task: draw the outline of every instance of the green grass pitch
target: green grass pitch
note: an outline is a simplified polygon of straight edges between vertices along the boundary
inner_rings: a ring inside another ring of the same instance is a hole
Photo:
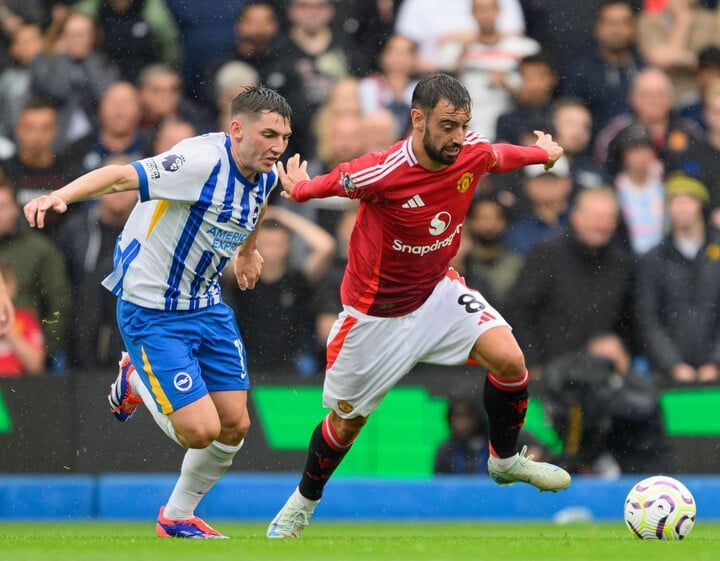
[[[247,523],[242,524],[219,521],[213,525],[233,539],[200,541],[155,538],[153,523],[95,522],[3,523],[0,527],[0,561],[302,561],[397,561],[469,561],[473,560],[524,561],[644,561],[650,559],[703,561],[720,559],[720,524],[698,523],[688,538],[679,542],[642,541],[632,536],[622,523],[556,525],[539,523],[425,523],[340,523],[319,521],[310,526],[300,540],[269,540],[264,537],[265,524]]]

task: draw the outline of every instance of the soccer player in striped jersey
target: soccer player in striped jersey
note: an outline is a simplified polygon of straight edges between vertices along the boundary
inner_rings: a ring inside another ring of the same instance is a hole
[[[121,421],[127,420],[143,401],[159,426],[174,441],[187,448],[179,479],[166,505],[160,509],[156,530],[160,537],[219,538],[225,537],[194,515],[196,505],[228,468],[242,445],[250,423],[247,410],[248,375],[244,343],[231,310],[221,299],[219,280],[223,268],[231,261],[241,290],[255,287],[263,261],[256,248],[256,232],[271,192],[277,186],[277,160],[286,149],[291,132],[292,110],[284,98],[269,88],[247,88],[232,101],[229,133],[212,133],[183,140],[165,153],[125,165],[110,165],[88,173],[48,195],[31,200],[23,210],[31,226],[43,228],[47,211],[66,212],[68,204],[118,191],[139,190],[139,200],[116,244],[113,270],[102,283],[118,296],[117,321],[127,350],[108,398],[114,414]]]
[[[471,98],[462,83],[446,74],[435,74],[420,81],[414,90],[411,110],[412,134],[383,152],[369,154],[340,165],[327,174],[310,179],[297,154],[278,168],[284,197],[299,202],[330,196],[344,196],[361,201],[350,240],[348,262],[341,288],[343,310],[329,333],[323,403],[332,410],[313,431],[301,482],[267,528],[268,538],[300,537],[322,495],[325,484],[348,451],[368,418],[391,388],[419,362],[447,365],[477,363],[486,373],[483,400],[488,419],[490,448],[489,475],[501,485],[522,481],[549,492],[564,489],[571,483],[569,473],[554,465],[537,462],[517,449],[518,434],[524,422],[528,396],[528,376],[523,354],[508,324],[478,291],[469,288],[449,264],[460,244],[461,230],[478,181],[486,172],[504,172],[531,164],[543,164],[550,169],[564,151],[549,135],[537,130],[537,143],[529,147],[489,143],[482,135],[467,129],[471,116]]]

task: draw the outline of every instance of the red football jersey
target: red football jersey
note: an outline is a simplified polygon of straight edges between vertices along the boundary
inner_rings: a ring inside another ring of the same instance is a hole
[[[412,149],[412,136],[398,142],[383,152],[370,153],[337,167],[332,172],[295,185],[294,198],[301,202],[312,198],[338,195],[361,200],[359,210],[349,244],[349,255],[341,289],[341,301],[367,314],[386,317],[406,315],[421,306],[445,274],[459,247],[462,227],[479,179],[495,165],[496,156],[493,146],[480,134],[469,130],[457,160],[451,165],[436,171],[429,170],[420,165]],[[542,158],[548,155],[541,151]]]

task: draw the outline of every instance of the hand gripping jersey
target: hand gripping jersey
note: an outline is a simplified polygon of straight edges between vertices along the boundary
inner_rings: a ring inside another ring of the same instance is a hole
[[[464,220],[479,180],[487,171],[506,171],[522,165],[498,166],[496,159],[502,145],[492,145],[478,133],[469,131],[456,162],[438,171],[430,171],[420,165],[412,150],[412,136],[399,142],[383,152],[371,153],[339,166],[329,173],[295,185],[294,198],[300,202],[310,198],[338,195],[361,200],[360,207],[350,241],[348,262],[341,288],[342,303],[370,315],[388,317],[404,315],[418,308],[428,297],[447,271],[450,261],[458,250]],[[544,163],[549,155],[541,147],[521,148],[528,163]]]
[[[103,280],[104,286],[125,300],[144,307],[163,310],[192,310],[212,305],[220,301],[219,278],[222,270],[233,257],[237,249],[255,229],[260,213],[277,181],[276,168],[267,174],[259,174],[257,182],[253,183],[240,174],[230,153],[230,139],[223,133],[213,133],[184,140],[164,154],[131,163],[139,175],[141,204],[137,204],[117,241],[114,257],[114,271]]]

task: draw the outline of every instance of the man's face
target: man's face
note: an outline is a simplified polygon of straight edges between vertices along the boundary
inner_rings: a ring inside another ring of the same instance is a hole
[[[466,109],[458,109],[446,99],[441,99],[434,108],[426,112],[415,109],[412,110],[413,124],[414,128],[422,133],[423,146],[429,157],[440,165],[450,165],[456,161],[462,148],[472,112]]]
[[[287,147],[291,131],[290,122],[277,113],[263,112],[254,119],[244,116],[237,117],[232,120],[230,126],[230,133],[233,154],[241,172],[249,178],[256,173],[268,173]]]
[[[52,143],[57,133],[57,125],[56,114],[54,110],[50,108],[40,108],[36,109],[27,109],[22,112],[15,129],[15,135],[21,150],[37,153],[50,149]]]
[[[668,78],[660,72],[648,71],[639,75],[630,94],[630,104],[637,114],[638,118],[641,122],[651,122],[663,119],[667,117],[673,105],[673,97],[672,86]]]
[[[618,215],[617,203],[609,196],[598,194],[585,197],[576,207],[571,216],[571,223],[577,237],[585,245],[594,249],[600,249],[608,245],[617,227]]]
[[[262,5],[256,5],[247,7],[242,17],[237,24],[237,32],[241,40],[244,40],[254,44],[264,45],[270,43],[277,33],[278,28],[275,14],[270,6]]]
[[[125,83],[119,83],[110,87],[104,95],[99,108],[99,120],[103,129],[112,134],[125,134],[136,129],[139,126],[141,115],[138,91],[131,84]]]
[[[287,13],[289,21],[307,34],[314,35],[327,28],[335,15],[335,9],[330,0],[291,0]]]
[[[491,201],[483,201],[475,204],[467,222],[467,227],[472,237],[481,244],[485,244],[494,243],[500,240],[506,229],[507,225],[504,214],[498,203]]]
[[[169,72],[167,73],[159,73],[149,78],[140,91],[140,98],[143,109],[147,114],[154,118],[162,117],[175,114],[181,98],[181,82],[179,76],[173,73]]]
[[[635,37],[635,20],[630,6],[624,5],[620,3],[606,6],[599,14],[596,26],[596,37],[599,44],[604,48],[612,52],[619,52],[628,49],[634,41]]]
[[[669,198],[668,203],[668,214],[672,227],[677,228],[688,228],[694,226],[704,220],[702,204],[699,200],[691,195],[684,193],[678,193]]]
[[[578,106],[567,106],[558,109],[554,117],[554,124],[556,131],[555,139],[569,155],[579,155],[583,153],[587,147],[591,137],[592,122],[590,113],[586,108]]]

